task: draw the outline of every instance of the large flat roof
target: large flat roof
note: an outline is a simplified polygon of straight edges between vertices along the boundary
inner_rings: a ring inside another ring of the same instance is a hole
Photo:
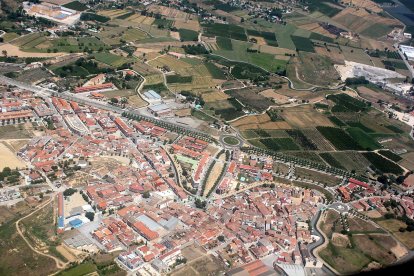
[[[161,104],[157,105],[149,106],[148,108],[154,112],[157,112],[170,110],[170,108],[165,104]]]

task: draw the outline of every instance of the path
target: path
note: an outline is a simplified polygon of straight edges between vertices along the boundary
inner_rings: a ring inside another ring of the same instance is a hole
[[[42,209],[50,204],[54,199],[54,194],[52,194],[50,199],[45,202],[37,207],[34,211],[25,216],[21,218],[15,223],[18,234],[22,237],[31,250],[40,255],[53,259],[56,264],[56,266],[59,270],[63,269],[69,264],[62,261],[56,257],[49,254],[44,253],[40,251],[39,251],[32,246],[28,240],[24,235],[22,230],[19,225],[21,221],[31,216]]]

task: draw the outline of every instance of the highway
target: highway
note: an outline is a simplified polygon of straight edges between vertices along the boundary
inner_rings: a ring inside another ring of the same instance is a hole
[[[22,82],[0,75],[0,81],[35,93],[40,97],[49,98],[52,96],[54,96],[68,100],[77,102],[81,104],[92,106],[101,109],[120,114],[127,112],[133,115],[138,115],[145,118],[149,120],[154,120],[161,121],[165,123],[169,124],[181,129],[193,132],[202,136],[211,136],[204,132],[173,122],[154,117],[151,117],[143,114],[137,110],[128,108],[123,109],[119,107],[108,104],[108,103],[90,99],[72,93],[68,91],[62,92],[57,92],[53,90],[45,88],[42,88],[35,86]]]

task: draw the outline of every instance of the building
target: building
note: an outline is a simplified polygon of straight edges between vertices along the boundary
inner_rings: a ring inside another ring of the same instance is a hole
[[[58,195],[58,223],[57,221],[58,227],[58,233],[62,233],[64,230],[64,201],[63,194],[61,191]]]
[[[37,17],[42,17],[64,25],[72,25],[79,21],[80,17],[80,12],[60,6],[50,3],[44,2],[36,4],[29,2],[23,2],[23,8],[29,15]]]
[[[1,125],[6,125],[22,123],[32,119],[34,113],[30,110],[20,110],[20,111],[0,112],[0,121]]]
[[[114,88],[114,87],[113,83],[106,83],[102,84],[94,85],[79,87],[75,88],[74,92],[77,93],[91,92],[96,91],[113,90]]]
[[[404,45],[400,45],[399,47],[400,49],[404,54],[407,58],[409,60],[414,60],[414,47]]]
[[[160,104],[156,105],[150,106],[147,108],[149,112],[154,115],[159,117],[168,116],[171,114],[171,109],[165,104]]]
[[[143,94],[146,99],[150,101],[161,101],[161,96],[153,90],[150,90],[144,93]]]

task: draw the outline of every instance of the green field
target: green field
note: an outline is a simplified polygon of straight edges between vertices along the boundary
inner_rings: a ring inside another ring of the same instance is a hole
[[[229,51],[233,50],[233,48],[232,43],[230,38],[220,36],[216,38],[216,42],[219,48],[223,50],[229,50]]]
[[[198,119],[209,122],[210,123],[214,122],[216,119],[198,110],[194,109],[191,110],[191,115]]]
[[[240,41],[232,40],[232,50],[221,50],[213,51],[213,53],[234,61],[240,61],[249,63],[260,67],[268,71],[274,72],[282,70],[286,67],[287,61],[285,60],[280,60],[276,59],[274,55],[269,54],[265,53],[251,52],[246,51],[253,44]]]
[[[191,30],[183,29],[179,29],[178,32],[179,32],[181,41],[197,41],[198,39],[198,32]]]
[[[307,38],[299,36],[293,36],[291,37],[297,51],[314,52],[315,52],[312,42],[309,38]]]
[[[340,162],[333,157],[330,153],[321,153],[319,154],[330,166],[342,169],[346,170],[344,169],[346,168],[342,166]]]
[[[260,143],[264,145],[267,149],[275,151],[279,151],[300,150],[300,148],[292,139],[288,138],[268,138],[266,139],[259,139]]]
[[[247,36],[244,28],[237,25],[229,24],[211,23],[207,23],[209,24],[203,24],[202,26],[204,30],[204,34],[208,36],[220,36],[229,38],[237,40],[247,41]]]
[[[335,116],[330,116],[328,117],[330,121],[334,123],[336,125],[340,127],[346,126],[346,124],[341,120]]]
[[[364,111],[368,109],[368,104],[364,102],[354,98],[346,94],[337,94],[333,95],[334,94],[327,96],[328,99],[332,101],[336,104],[332,109],[332,112],[359,112]]]
[[[213,78],[214,79],[218,79],[225,80],[226,78],[226,76],[222,70],[218,67],[212,63],[210,62],[208,62],[204,64]]]
[[[223,141],[227,144],[232,146],[237,145],[240,143],[238,139],[234,137],[228,136],[227,136],[223,138]]]
[[[383,173],[391,173],[396,175],[400,175],[404,172],[402,168],[398,165],[386,159],[380,155],[374,152],[366,152],[368,153],[363,153],[364,157],[368,159],[374,167]]]
[[[109,65],[111,66],[118,67],[128,62],[129,61],[125,58],[121,56],[120,56],[105,52],[101,52],[103,53],[96,53],[93,55],[96,60]]]
[[[362,150],[363,148],[349,135],[343,130],[339,128],[319,126],[315,128],[329,141],[339,150]]]
[[[174,75],[167,75],[166,77],[167,83],[191,83],[193,78],[192,76],[188,76]]]
[[[398,162],[402,160],[403,158],[400,156],[396,154],[391,151],[387,150],[382,150],[378,152],[378,153],[395,162]]]
[[[63,5],[62,6],[66,8],[78,11],[84,11],[88,9],[88,7],[84,4],[78,1],[74,1]]]
[[[347,129],[347,131],[352,138],[363,148],[370,151],[375,150],[381,148],[381,145],[375,140],[370,136],[364,132],[364,131],[357,127],[352,127]]]

